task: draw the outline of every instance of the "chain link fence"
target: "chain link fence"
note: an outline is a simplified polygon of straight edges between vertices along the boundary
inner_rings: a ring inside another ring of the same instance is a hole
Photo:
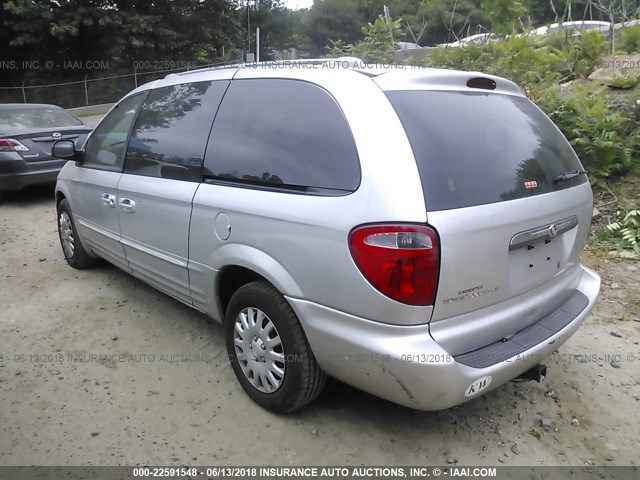
[[[199,65],[192,68],[167,69],[142,72],[138,71],[128,74],[117,75],[98,78],[85,78],[84,80],[41,85],[29,85],[26,81],[20,86],[0,86],[0,103],[40,103],[53,104],[66,108],[70,108],[109,103],[115,102],[127,93],[135,88],[148,82],[164,78],[168,74],[181,72],[204,68],[220,67],[231,64],[240,63],[235,61],[223,63]]]

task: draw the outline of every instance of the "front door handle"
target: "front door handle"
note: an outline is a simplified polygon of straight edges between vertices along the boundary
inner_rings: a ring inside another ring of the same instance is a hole
[[[135,211],[135,207],[136,203],[132,200],[127,198],[122,198],[119,203],[123,211],[127,213],[132,213]]]
[[[115,208],[116,204],[116,196],[112,194],[107,193],[103,193],[102,196],[102,200],[105,205],[112,208]]]

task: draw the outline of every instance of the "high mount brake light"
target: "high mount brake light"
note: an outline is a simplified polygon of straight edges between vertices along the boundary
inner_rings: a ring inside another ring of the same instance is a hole
[[[497,83],[493,80],[489,78],[480,77],[476,77],[471,79],[467,81],[467,86],[470,88],[490,90],[495,90],[497,87]]]

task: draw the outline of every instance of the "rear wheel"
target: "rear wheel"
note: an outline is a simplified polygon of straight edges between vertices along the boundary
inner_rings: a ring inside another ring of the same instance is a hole
[[[273,286],[262,280],[246,284],[235,292],[228,305],[225,322],[225,337],[227,349],[236,377],[246,392],[256,403],[269,410],[279,413],[289,412],[300,408],[314,400],[321,392],[326,382],[326,375],[319,368],[297,317],[286,300]]]
[[[63,199],[59,204],[57,208],[57,222],[60,241],[64,256],[68,264],[74,268],[80,269],[88,268],[97,264],[99,260],[89,255],[84,248],[77,234],[70,206],[67,200]]]

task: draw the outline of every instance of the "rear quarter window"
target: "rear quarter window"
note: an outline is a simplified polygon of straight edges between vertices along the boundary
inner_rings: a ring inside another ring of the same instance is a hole
[[[351,131],[341,110],[331,95],[320,87],[303,81],[274,79],[234,80],[225,95],[215,120],[205,157],[204,174],[209,178],[227,182],[257,185],[323,194],[350,192],[358,188],[360,181],[360,169],[357,151]]]
[[[575,186],[588,181],[584,175],[566,181],[554,183],[554,178],[563,173],[583,169],[572,148],[560,131],[542,111],[526,98],[492,93],[427,91],[387,91],[387,96],[398,114],[412,146],[422,183],[427,210],[438,211],[499,202],[548,193]]]

